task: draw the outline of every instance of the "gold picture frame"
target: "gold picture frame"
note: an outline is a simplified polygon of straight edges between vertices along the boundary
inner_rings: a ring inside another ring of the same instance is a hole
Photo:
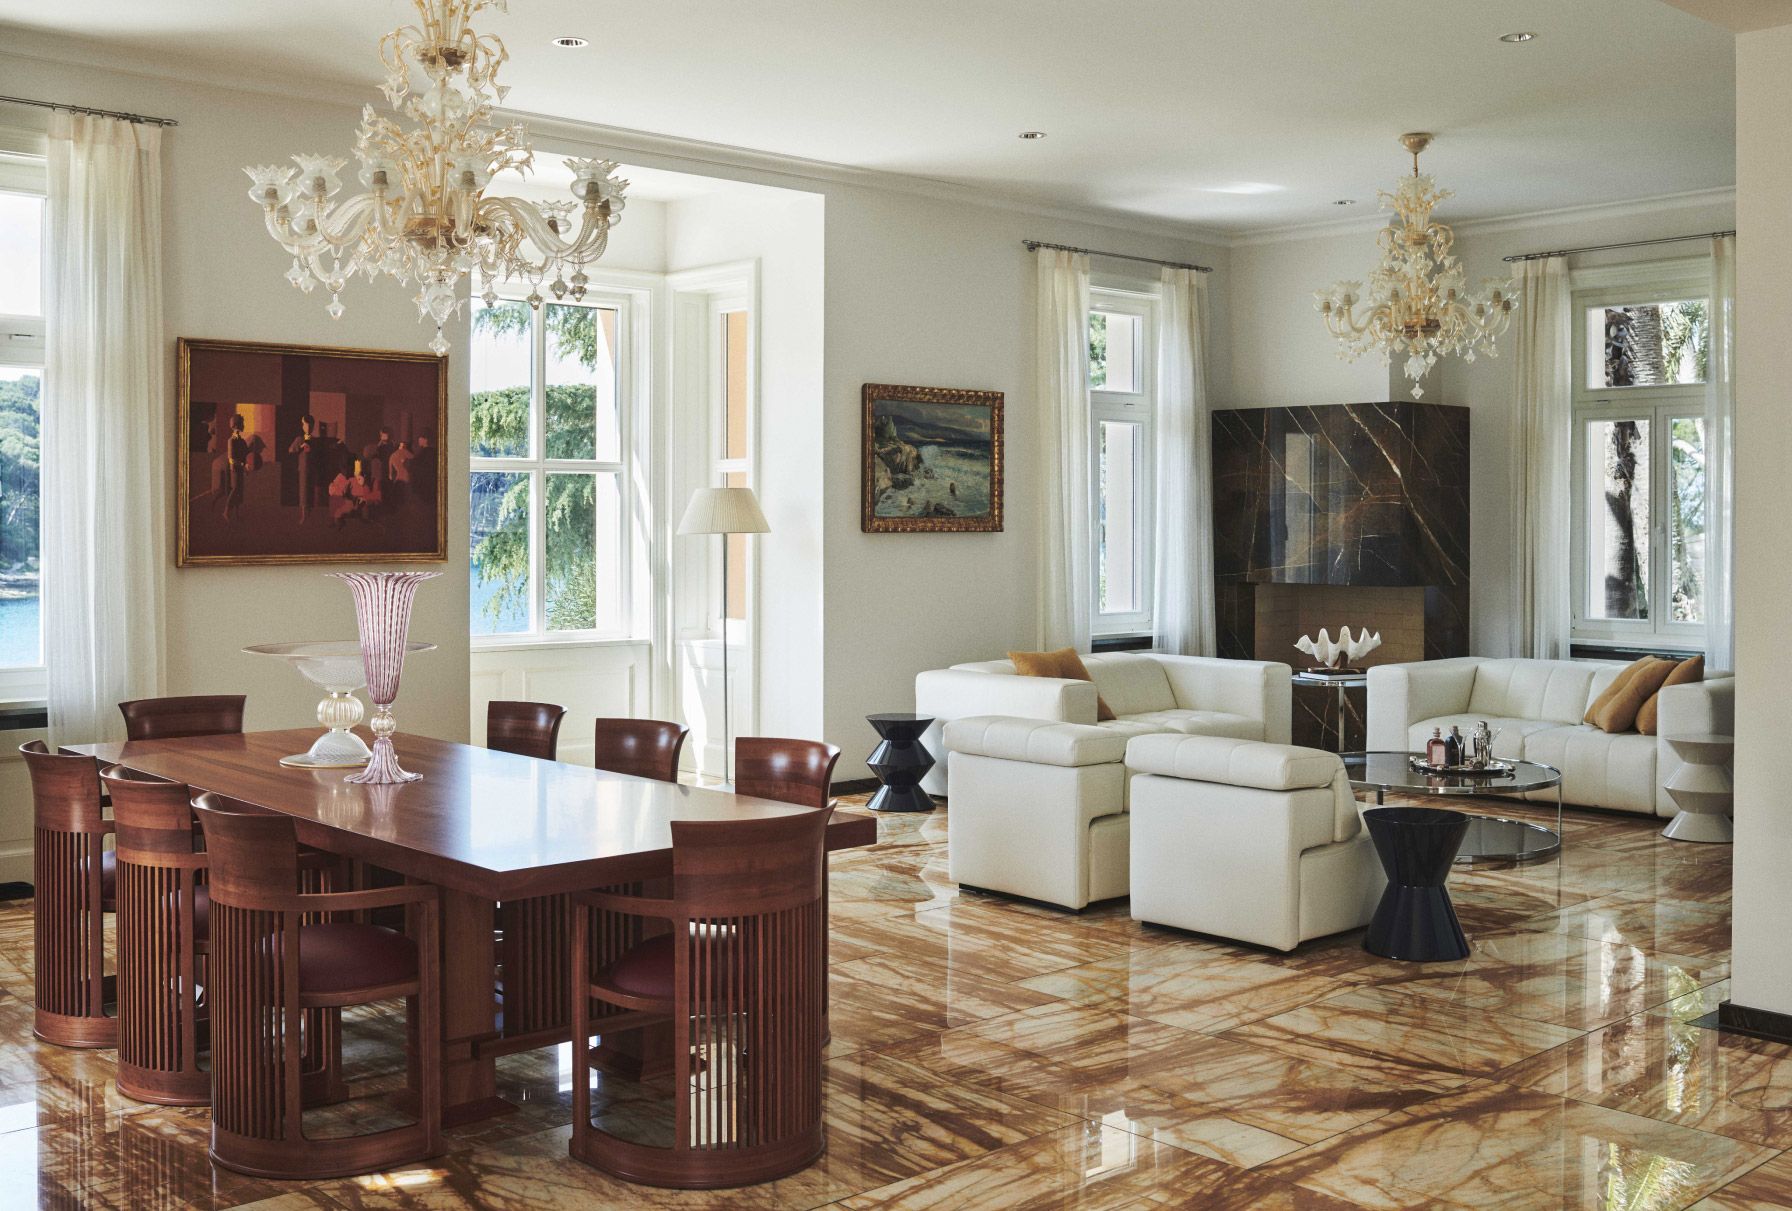
[[[446,561],[447,555],[447,359],[430,353],[192,338],[178,339],[177,492],[177,567]]]
[[[862,532],[872,533],[1002,532],[1003,528],[1003,392],[866,383],[862,392]]]

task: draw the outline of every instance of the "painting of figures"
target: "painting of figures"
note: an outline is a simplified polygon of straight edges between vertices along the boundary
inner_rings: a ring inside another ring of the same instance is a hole
[[[986,532],[1002,530],[1002,392],[867,384],[863,388],[864,422],[862,531],[869,532]]]
[[[445,556],[445,480],[442,441],[446,418],[446,361],[433,355],[182,339],[179,345],[179,565],[444,560]]]

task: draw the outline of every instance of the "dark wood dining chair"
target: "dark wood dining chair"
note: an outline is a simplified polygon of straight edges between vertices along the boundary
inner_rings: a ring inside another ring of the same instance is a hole
[[[689,732],[689,728],[673,722],[626,718],[598,718],[594,724],[594,766],[601,770],[667,782],[677,782],[681,751]]]
[[[117,1040],[118,1020],[105,1009],[115,998],[115,979],[104,972],[104,913],[111,911],[115,897],[115,857],[104,845],[114,826],[105,816],[97,759],[33,741],[20,746],[32,785],[34,906],[33,921],[35,1008],[33,1033],[48,1043],[71,1047],[113,1047]]]
[[[831,779],[841,751],[838,747],[818,741],[768,737],[738,737],[735,743],[735,793],[818,808],[831,806]]]
[[[118,1030],[116,1084],[120,1093],[135,1100],[166,1105],[205,1105],[210,1099],[211,1072],[200,1064],[204,1041],[202,989],[210,983],[204,961],[209,921],[209,897],[200,879],[206,857],[195,849],[191,790],[184,784],[110,765],[99,776],[111,799],[116,838]]]
[[[242,695],[203,695],[143,699],[121,702],[118,708],[123,713],[128,740],[148,740],[235,734],[242,733],[246,697]]]
[[[211,1044],[213,1073],[211,1159],[224,1167],[257,1176],[282,1179],[318,1179],[373,1172],[422,1160],[442,1150],[442,1111],[438,896],[435,887],[417,884],[327,893],[302,893],[297,837],[291,818],[209,793],[193,801],[206,844],[210,897]],[[405,997],[417,1086],[417,1122],[349,1138],[312,1139],[303,1134],[302,1109],[306,1081],[302,1023],[307,1011],[359,1005]],[[390,906],[408,907],[412,934],[341,918],[343,914]]]
[[[556,760],[558,735],[566,712],[564,708],[557,705],[537,702],[495,700],[488,703],[487,718],[486,748],[547,760]]]
[[[679,1188],[718,1188],[768,1182],[813,1163],[822,1151],[822,992],[827,975],[819,938],[824,930],[825,835],[829,809],[766,819],[672,822],[673,889],[668,899],[597,891],[574,894],[573,963],[574,1116],[570,1155],[622,1180]],[[609,1033],[670,1022],[672,1030],[672,1145],[661,1148],[613,1136],[591,1121],[591,1030]],[[671,929],[605,955],[602,939],[619,935],[610,918],[663,920]],[[594,1003],[609,1013],[594,1022]]]
[[[567,900],[563,894],[506,902],[500,909],[502,935],[499,946],[504,1033],[519,1042],[565,1029],[570,1001],[570,973],[567,944]],[[594,764],[599,770],[676,783],[680,753],[689,728],[673,722],[625,718],[599,718],[595,724]]]

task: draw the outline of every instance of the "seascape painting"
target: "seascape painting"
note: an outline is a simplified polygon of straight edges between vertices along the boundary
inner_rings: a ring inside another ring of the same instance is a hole
[[[1002,394],[997,392],[868,384],[864,388],[864,449],[862,529],[866,532],[989,532],[1002,530]]]
[[[441,440],[446,418],[446,360],[430,355],[183,339],[180,343],[179,565],[441,560],[445,557],[445,468]]]

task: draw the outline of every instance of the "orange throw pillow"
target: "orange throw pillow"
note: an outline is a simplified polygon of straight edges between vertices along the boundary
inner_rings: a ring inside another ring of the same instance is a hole
[[[1093,680],[1073,647],[1067,647],[1049,652],[1008,652],[1007,656],[1014,664],[1018,675],[1076,680],[1088,682]],[[1097,699],[1097,721],[1115,720],[1116,716],[1098,692]]]
[[[1607,688],[1590,704],[1583,718],[1583,723],[1598,726],[1598,718],[1601,711],[1622,692],[1629,680],[1633,677],[1645,666],[1655,661],[1656,657],[1642,657],[1620,671]]]
[[[1661,689],[1681,684],[1702,682],[1704,670],[1704,655],[1699,655],[1678,663],[1662,684]],[[1654,736],[1657,732],[1660,693],[1659,689],[1639,710],[1636,721],[1637,730],[1642,734]]]
[[[1608,733],[1620,733],[1634,730],[1638,714],[1645,703],[1656,694],[1668,677],[1678,667],[1676,662],[1669,660],[1653,660],[1635,673],[1625,683],[1621,692],[1607,703],[1596,720],[1597,727]]]

